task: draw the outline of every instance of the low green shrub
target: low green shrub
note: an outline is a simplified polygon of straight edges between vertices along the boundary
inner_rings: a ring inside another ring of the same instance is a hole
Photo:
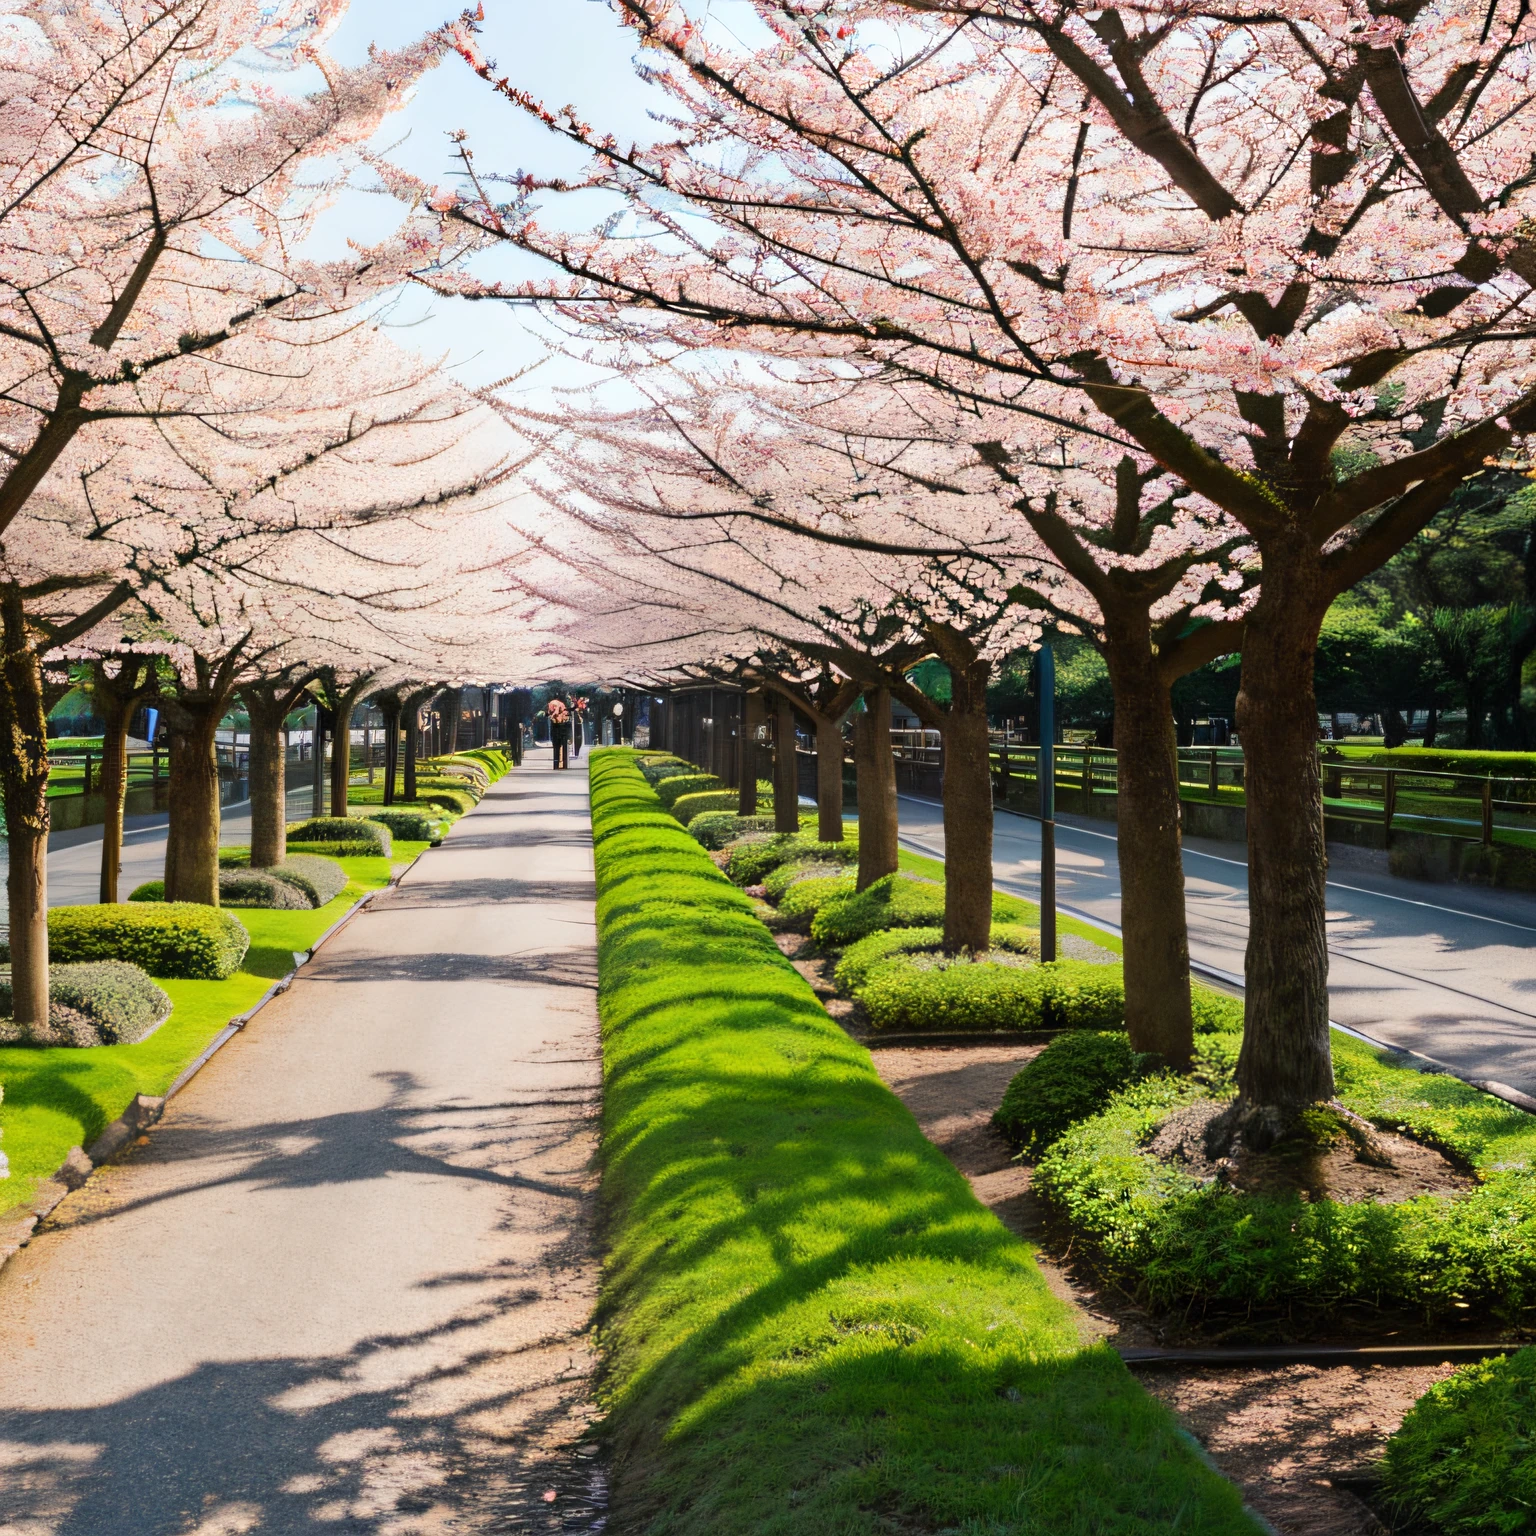
[[[839,957],[834,974],[835,983],[846,992],[855,993],[863,986],[871,970],[880,962],[900,953],[940,950],[944,931],[939,926],[880,930],[850,945]],[[991,932],[992,948],[1038,959],[1039,934],[1036,930],[1016,924],[995,924]]]
[[[1076,1029],[1052,1042],[1011,1079],[992,1123],[1027,1155],[1033,1156],[1044,1150],[1073,1124],[1100,1111],[1111,1096],[1148,1072],[1152,1059],[1132,1050],[1127,1034]]]
[[[61,964],[102,960],[125,960],[158,977],[222,980],[233,974],[246,954],[250,937],[237,918],[221,909],[194,903],[160,903],[60,906],[50,910],[48,917],[50,961]]]
[[[781,864],[767,875],[763,882],[763,893],[768,900],[776,904],[782,901],[791,888],[806,880],[828,877],[849,877],[849,870],[846,861],[808,856]]]
[[[461,814],[475,807],[481,797],[478,784],[467,776],[446,774],[418,775],[416,800],[421,801],[437,795],[449,795],[454,797],[452,804],[461,808]]]
[[[845,895],[853,889],[856,877],[853,873],[837,873],[837,866],[813,866],[819,871],[791,884],[778,905],[779,916],[787,923],[800,927],[814,920],[815,915],[827,902]]]
[[[431,807],[455,817],[462,816],[473,810],[476,803],[473,796],[465,791],[445,788],[423,788],[419,786],[415,798],[410,805]]]
[[[820,841],[812,830],[794,833],[774,833],[767,837],[749,837],[733,848],[726,873],[734,883],[744,886],[762,883],[770,872],[783,863],[808,858],[830,862],[857,863],[858,843],[855,835],[838,842],[825,843]]]
[[[240,908],[261,908],[279,910],[307,910],[313,905],[306,892],[300,887],[285,881],[266,870],[247,869],[243,870],[221,870],[219,878],[219,900],[221,906]]]
[[[747,833],[772,832],[774,819],[771,815],[763,816],[741,817],[729,811],[712,811],[694,816],[687,824],[689,833],[706,849],[718,850]]]
[[[24,1031],[10,1020],[12,997],[9,965],[0,970],[0,1044],[91,1046],[136,1043],[162,1022],[170,1012],[171,1000],[140,966],[115,959],[50,966],[50,1016],[48,1028],[42,1031]]]
[[[703,772],[687,772],[669,776],[658,781],[654,788],[659,800],[669,810],[673,810],[678,800],[683,796],[713,791],[718,792],[724,788],[722,781],[715,775]]]
[[[595,751],[592,772],[603,1062],[602,1153],[606,1254],[598,1309],[604,1321],[606,1433],[648,1529],[686,1536],[872,1536],[882,1531],[1022,1532],[1254,1536],[1235,1489],[1203,1464],[1166,1409],[1149,1397],[1107,1348],[1083,1348],[1072,1308],[1051,1295],[1028,1247],[987,1211],[874,1072],[869,1055],[829,1019],[759,921],[619,752]]]
[[[511,770],[512,764],[510,757],[500,748],[492,747],[469,749],[459,755],[477,762],[486,769],[490,782],[496,783]]]
[[[1536,1526],[1536,1347],[1464,1366],[1420,1396],[1387,1444],[1381,1470],[1383,1497],[1397,1518],[1453,1536],[1511,1536]]]
[[[679,758],[669,754],[648,755],[636,761],[638,768],[648,784],[654,788],[661,779],[680,773],[700,771],[692,765]]]
[[[152,880],[141,884],[133,889],[126,898],[128,902],[164,902],[164,880]]]
[[[679,796],[671,807],[674,814],[683,825],[690,826],[695,818],[702,814],[714,814],[733,811],[739,802],[738,791],[729,789],[717,789],[696,792]],[[760,808],[771,817],[772,801],[770,796],[765,807],[759,800]]]
[[[345,869],[332,858],[303,852],[292,854],[281,864],[265,872],[296,888],[305,895],[310,906],[316,908],[327,905],[345,890],[349,878]]]
[[[388,856],[392,848],[392,839],[388,828],[374,821],[350,818],[316,817],[287,828],[288,845],[365,845],[376,855]]]
[[[849,895],[827,905],[817,915],[811,935],[823,948],[842,948],[883,928],[942,926],[944,911],[944,885],[896,873],[871,884],[865,891]],[[994,923],[1021,923],[1032,910],[1021,899],[994,891],[992,915]],[[856,847],[850,857],[857,859]]]
[[[1029,1031],[1059,1029],[1113,1029],[1124,1023],[1123,989],[1117,967],[1067,960],[1038,965],[1010,964],[961,956],[946,960],[931,954],[896,955],[872,967],[857,994],[874,1029],[910,1031]]]
[[[409,841],[430,841],[436,834],[437,826],[440,819],[423,810],[397,806],[364,809],[354,813],[355,817],[384,826],[394,839]]]

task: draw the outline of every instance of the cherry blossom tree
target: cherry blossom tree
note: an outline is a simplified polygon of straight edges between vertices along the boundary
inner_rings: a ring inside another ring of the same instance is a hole
[[[758,0],[769,43],[752,48],[670,0],[620,0],[674,109],[664,142],[630,147],[499,82],[467,19],[451,32],[459,51],[498,90],[594,157],[585,176],[495,180],[472,164],[444,216],[473,240],[510,241],[549,260],[558,274],[500,287],[428,274],[436,286],[487,298],[555,304],[574,325],[608,323],[615,309],[665,314],[681,343],[868,369],[1106,444],[1143,485],[1134,511],[1173,497],[1175,536],[1193,519],[1235,521],[1256,550],[1263,586],[1240,624],[1244,671],[1237,716],[1246,750],[1251,913],[1241,1097],[1258,1133],[1330,1091],[1320,799],[1311,659],[1327,604],[1424,526],[1460,483],[1493,462],[1519,463],[1536,417],[1530,350],[1533,255],[1528,59],[1536,18],[1523,0],[1454,0],[1390,8],[1315,0],[1284,6],[1151,0],[1128,13],[1057,0],[911,6]],[[604,226],[587,235],[538,214],[542,202],[569,193],[610,199]],[[1072,521],[1055,529],[1024,487],[1018,516],[1071,554]],[[975,445],[1011,474],[1019,461],[990,434]]]

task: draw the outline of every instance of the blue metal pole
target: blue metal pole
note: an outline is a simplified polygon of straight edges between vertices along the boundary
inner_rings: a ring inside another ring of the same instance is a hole
[[[1054,657],[1050,645],[1046,644],[1039,650],[1037,680],[1039,708],[1038,778],[1040,791],[1041,849],[1040,878],[1040,949],[1042,961],[1055,961],[1057,949],[1056,924],[1056,878],[1054,799]]]

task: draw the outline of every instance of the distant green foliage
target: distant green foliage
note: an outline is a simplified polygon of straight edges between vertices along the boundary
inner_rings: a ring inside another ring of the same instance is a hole
[[[1235,1489],[1203,1465],[1170,1417],[1104,1348],[1083,1348],[1071,1308],[1050,1294],[1028,1248],[992,1216],[876,1075],[868,1055],[829,1019],[738,892],[659,804],[622,752],[596,751],[592,765],[603,1063],[602,1156],[606,1251],[602,1280],[607,1438],[631,1477],[630,1497],[647,1530],[681,1536],[871,1536],[898,1531],[1118,1536],[1177,1530],[1190,1536],[1254,1536]]]
[[[58,1042],[81,1046],[129,1044],[139,1040],[164,1019],[172,1007],[169,997],[141,967],[124,961],[102,960],[50,966],[49,990],[51,1034],[68,1036]],[[0,1043],[28,1044],[34,1041],[10,1022],[12,1003],[10,967],[0,969]]]
[[[942,926],[944,911],[944,885],[896,873],[871,884],[865,891],[847,896],[822,908],[813,924],[812,935],[818,944],[827,948],[843,947],[883,928]],[[1000,892],[993,892],[993,922],[1016,923],[1023,921],[1030,909],[1023,901]]]
[[[992,1122],[1027,1155],[1036,1156],[1075,1123],[1099,1111],[1112,1095],[1148,1072],[1152,1059],[1133,1051],[1125,1033],[1075,1030],[1050,1043],[1043,1052],[1013,1076]]]
[[[390,831],[392,838],[408,841],[430,841],[435,835],[440,818],[430,815],[424,810],[396,806],[365,809],[354,813],[355,817],[380,824]]]
[[[393,845],[389,828],[374,821],[350,818],[316,817],[287,828],[288,845],[325,844],[364,845],[376,854],[388,856]]]
[[[1396,1515],[1450,1536],[1515,1536],[1536,1526],[1536,1349],[1526,1348],[1513,1354],[1466,1365],[1419,1397],[1387,1444],[1382,1466],[1382,1493]]]
[[[48,914],[50,960],[59,963],[122,959],[140,966],[152,976],[222,980],[236,971],[250,943],[247,931],[233,915],[217,908],[194,903],[158,903],[55,906]]]
[[[851,945],[840,954],[835,970],[835,982],[844,991],[857,994],[875,965],[898,954],[940,950],[942,946],[942,927],[934,926],[881,930]],[[1032,958],[1038,958],[1038,931],[1018,924],[994,924],[990,935],[993,948]]]
[[[674,774],[658,781],[655,790],[658,798],[667,809],[672,810],[680,798],[706,792],[718,792],[724,788],[721,780],[713,774],[701,772],[686,772]]]

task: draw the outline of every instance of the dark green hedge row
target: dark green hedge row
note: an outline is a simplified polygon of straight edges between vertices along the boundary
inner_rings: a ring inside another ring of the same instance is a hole
[[[288,845],[365,844],[375,854],[388,856],[392,848],[392,839],[388,827],[374,821],[347,817],[315,817],[291,826],[287,830]]]
[[[869,1056],[831,1021],[733,886],[655,798],[625,751],[599,750],[591,758],[604,1068],[602,1200],[609,1243],[600,1302],[609,1430],[630,1528],[660,1536],[864,1536],[907,1530],[1117,1535],[1176,1530],[1196,1536],[1255,1531],[1232,1488],[1210,1471],[1108,1348],[1082,1348],[1073,1311],[1048,1290],[1028,1248],[988,1213],[874,1072]]]

